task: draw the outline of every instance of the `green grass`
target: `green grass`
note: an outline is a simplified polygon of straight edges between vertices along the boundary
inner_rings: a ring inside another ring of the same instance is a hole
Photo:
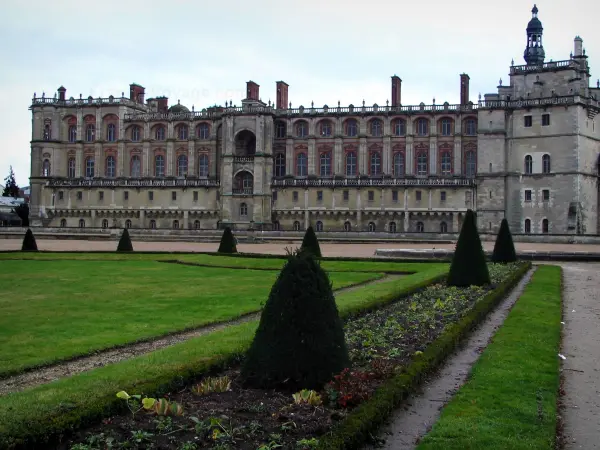
[[[230,320],[240,315],[258,310],[267,297],[278,271],[239,270],[169,264],[147,261],[5,261],[0,262],[0,375],[17,372],[24,369],[114,346],[220,321]],[[335,272],[329,275],[335,289],[383,277],[382,273]]]
[[[507,319],[474,367],[470,379],[443,410],[441,417],[418,447],[419,450],[437,449],[554,449],[557,415],[557,398],[559,386],[559,361],[558,356],[561,334],[561,267],[542,266],[535,272],[532,280],[510,313]]]

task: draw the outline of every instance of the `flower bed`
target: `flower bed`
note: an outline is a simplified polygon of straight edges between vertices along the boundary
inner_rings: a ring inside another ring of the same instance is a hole
[[[242,449],[315,448],[319,445],[319,439],[355,407],[372,396],[378,386],[396,374],[421,355],[428,345],[439,337],[447,326],[455,323],[468,314],[494,287],[510,278],[521,265],[495,265],[489,264],[492,285],[484,288],[448,288],[442,284],[434,285],[405,299],[346,322],[346,338],[354,367],[338,375],[320,393],[306,392],[295,399],[288,393],[242,388],[239,382],[239,369],[232,368],[220,374],[221,379],[206,379],[180,392],[172,392],[164,398],[176,404],[169,409],[162,400],[160,410],[147,410],[134,399],[130,399],[132,414],[107,418],[101,424],[76,434],[73,445],[63,447],[76,450],[110,448],[219,449],[238,448]]]

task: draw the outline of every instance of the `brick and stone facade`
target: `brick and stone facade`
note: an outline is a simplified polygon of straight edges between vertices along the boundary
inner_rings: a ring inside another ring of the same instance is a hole
[[[34,224],[57,227],[212,228],[228,225],[238,228],[301,230],[312,224],[317,230],[457,233],[467,208],[476,209],[481,231],[495,231],[505,216],[515,233],[598,234],[598,157],[600,153],[599,85],[590,88],[590,71],[581,38],[575,38],[573,55],[565,61],[544,62],[541,25],[535,8],[527,30],[526,65],[510,67],[510,83],[474,103],[469,100],[469,75],[460,74],[460,104],[402,105],[402,80],[396,75],[391,78],[391,102],[379,105],[310,105],[293,107],[288,97],[289,86],[283,81],[276,82],[276,103],[261,102],[259,84],[249,80],[246,95],[240,106],[231,104],[192,111],[178,103],[169,108],[167,97],[145,99],[145,88],[132,83],[129,97],[68,98],[62,86],[53,98],[34,96],[31,108],[33,116],[31,151],[31,213]]]

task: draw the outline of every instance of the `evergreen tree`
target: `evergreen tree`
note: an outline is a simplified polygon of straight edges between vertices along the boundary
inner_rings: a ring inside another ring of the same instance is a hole
[[[28,228],[24,237],[22,245],[22,251],[38,251],[38,249],[36,241],[31,229]]]
[[[230,228],[226,227],[223,234],[221,239],[219,248],[217,253],[237,253],[237,250],[235,238]]]
[[[479,286],[491,283],[485,256],[477,229],[476,224],[476,218],[474,212],[469,209],[466,214],[456,246],[447,280],[448,286],[467,287],[472,285]]]
[[[319,259],[322,256],[319,243],[316,235],[312,226],[309,226],[305,233],[301,247],[302,250],[310,253]]]
[[[9,197],[17,198],[19,194],[19,186],[17,185],[14,173],[12,166],[10,167],[9,175],[4,179],[5,183],[4,189],[2,195],[2,196]]]
[[[118,243],[117,250],[117,252],[133,252],[133,247],[127,228],[125,228],[122,234]]]
[[[29,207],[27,203],[21,203],[13,209],[13,212],[18,215],[22,222],[20,226],[27,227],[29,226]]]
[[[508,221],[504,218],[501,223],[501,225],[496,239],[492,257],[492,262],[497,263],[508,263],[517,261],[517,257],[511,233],[509,228]]]
[[[274,284],[263,310],[258,328],[253,341],[246,355],[241,374],[246,385],[261,388],[283,388],[292,390],[307,389],[319,389],[335,375],[350,365],[348,351],[345,343],[343,325],[339,316],[329,277],[312,254],[301,250],[288,256],[287,261]]]

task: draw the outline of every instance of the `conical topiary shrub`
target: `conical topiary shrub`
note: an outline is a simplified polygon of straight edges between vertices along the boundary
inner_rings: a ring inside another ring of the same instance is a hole
[[[509,228],[508,221],[504,218],[502,221],[496,240],[492,257],[492,262],[497,263],[509,263],[518,261],[511,233]]]
[[[311,253],[299,251],[290,256],[275,282],[262,312],[260,323],[243,365],[241,373],[246,385],[259,388],[282,388],[291,390],[308,389],[319,389],[335,375],[350,365],[347,347],[345,343],[343,325],[338,313],[329,277]]]
[[[491,283],[485,256],[476,226],[476,219],[473,210],[468,210],[466,214],[456,246],[447,280],[447,284],[451,286],[466,287],[473,285],[480,286]]]
[[[237,253],[237,249],[235,239],[231,230],[229,227],[226,227],[223,234],[221,239],[219,248],[217,253]]]
[[[22,251],[38,251],[38,249],[36,241],[31,229],[28,228],[24,237],[22,244]]]
[[[132,252],[133,248],[131,240],[127,229],[125,227],[122,234],[117,247],[117,252]]]
[[[302,250],[311,254],[318,258],[322,256],[319,243],[316,235],[312,226],[309,226],[305,233],[301,247],[301,251]]]

